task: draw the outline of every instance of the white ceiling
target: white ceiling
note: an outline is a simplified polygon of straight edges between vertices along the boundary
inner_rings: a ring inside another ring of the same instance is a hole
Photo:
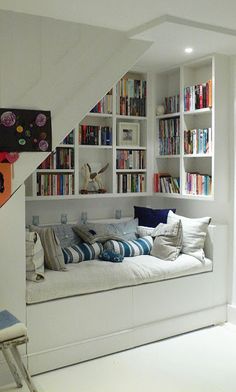
[[[125,31],[131,35],[140,39],[151,40],[155,42],[151,48],[140,60],[137,65],[138,68],[160,69],[172,67],[184,61],[210,53],[215,52],[230,54],[236,54],[236,0],[230,0],[141,0],[19,0],[0,0],[0,9],[51,17],[64,20],[83,23]],[[185,55],[183,49],[187,46],[194,47],[194,53],[189,56]],[[171,15],[178,18],[174,22],[169,20],[161,20],[162,15]]]

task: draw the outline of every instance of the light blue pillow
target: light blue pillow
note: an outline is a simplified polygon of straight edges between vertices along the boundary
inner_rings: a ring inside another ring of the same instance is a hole
[[[150,254],[153,244],[153,239],[150,235],[145,237],[134,240],[126,241],[121,241],[111,240],[107,241],[104,245],[104,249],[110,250],[114,252],[118,253],[125,257],[129,257],[141,255],[146,255]]]
[[[81,244],[72,246],[73,247],[62,248],[64,259],[65,264],[72,263],[78,263],[87,260],[92,260],[98,258],[98,256],[102,253],[103,249],[103,247],[101,243],[95,242],[97,243],[92,244],[82,243]]]

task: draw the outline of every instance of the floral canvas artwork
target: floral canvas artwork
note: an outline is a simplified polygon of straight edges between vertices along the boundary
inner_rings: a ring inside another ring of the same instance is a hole
[[[5,152],[10,152],[35,151],[44,152],[51,151],[52,138],[51,117],[50,111],[31,110],[21,109],[8,109],[0,109],[0,151]]]

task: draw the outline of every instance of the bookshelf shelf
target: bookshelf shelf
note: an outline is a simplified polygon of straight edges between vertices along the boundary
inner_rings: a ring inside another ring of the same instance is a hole
[[[174,154],[176,155],[172,154],[174,155],[157,155],[156,158],[159,159],[172,159],[179,158],[182,156],[179,154]]]
[[[113,116],[113,114],[109,113],[96,113],[90,112],[85,116],[88,117],[107,118],[112,118]]]
[[[144,152],[147,148],[143,146],[131,146],[125,145],[123,146],[116,146],[116,149],[119,150],[144,150]]]
[[[212,108],[204,108],[202,109],[198,109],[190,111],[185,111],[183,112],[184,116],[193,115],[209,114],[213,113],[212,112]]]
[[[161,119],[167,119],[171,118],[178,117],[180,116],[180,112],[175,112],[177,113],[170,113],[156,116],[156,119],[160,120]]]
[[[188,158],[186,159],[191,158],[211,158],[214,156],[211,154],[184,154],[183,158]]]
[[[148,171],[145,169],[116,169],[116,173],[145,173]]]
[[[37,168],[36,173],[74,173],[75,170],[73,169],[38,169]]]
[[[110,144],[109,146],[105,145],[79,145],[79,149],[101,149],[99,150],[103,149],[112,150],[113,147]]]
[[[137,121],[146,121],[147,119],[147,117],[141,116],[136,116],[120,115],[116,114],[115,117],[118,119],[136,120]]]

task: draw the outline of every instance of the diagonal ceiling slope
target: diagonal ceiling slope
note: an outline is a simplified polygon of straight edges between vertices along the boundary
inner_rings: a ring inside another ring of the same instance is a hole
[[[51,110],[52,114],[53,136],[53,147],[56,147],[68,132],[77,125],[82,118],[125,72],[130,68],[151,44],[150,42],[140,41],[130,39],[123,33],[102,28],[98,28],[69,22],[57,21],[52,19],[1,11],[0,16],[0,48],[1,52],[0,69],[0,101],[1,107],[27,108]],[[14,174],[13,191],[19,187],[45,157],[46,153],[22,153],[19,160],[14,164]]]

